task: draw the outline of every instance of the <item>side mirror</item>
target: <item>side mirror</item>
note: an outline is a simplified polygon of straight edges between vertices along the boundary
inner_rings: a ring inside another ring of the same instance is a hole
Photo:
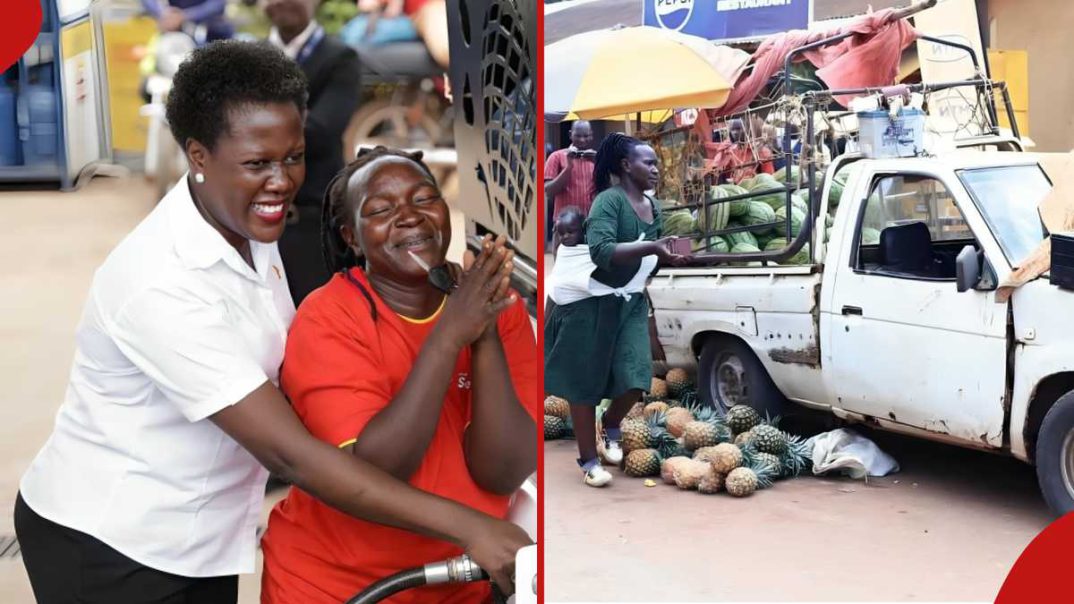
[[[957,291],[961,293],[975,288],[980,280],[981,274],[981,269],[980,260],[977,250],[971,245],[966,245],[959,253],[956,259],[956,273]]]

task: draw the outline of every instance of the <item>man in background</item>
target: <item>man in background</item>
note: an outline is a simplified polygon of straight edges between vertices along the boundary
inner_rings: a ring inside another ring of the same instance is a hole
[[[551,216],[558,216],[568,207],[576,207],[587,217],[596,192],[593,179],[594,163],[596,152],[593,148],[594,138],[591,125],[588,121],[580,120],[573,123],[570,132],[571,146],[555,151],[546,160],[544,178],[546,195],[551,201]]]
[[[273,26],[269,35],[269,41],[298,63],[308,80],[309,99],[305,128],[306,154],[306,179],[298,193],[284,233],[279,242],[279,249],[285,266],[292,295],[296,306],[313,290],[322,285],[331,277],[324,263],[320,240],[320,214],[321,202],[330,180],[343,168],[345,157],[354,157],[354,149],[342,149],[342,136],[360,101],[360,63],[355,51],[325,31],[313,18],[320,0],[265,0],[265,10]]]

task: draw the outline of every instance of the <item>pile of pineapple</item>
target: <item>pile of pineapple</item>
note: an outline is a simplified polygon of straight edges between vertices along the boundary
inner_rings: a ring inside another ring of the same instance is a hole
[[[554,396],[549,396],[545,398],[544,407],[544,440],[554,440],[568,437],[573,435],[573,429],[570,416],[569,403],[565,399]]]
[[[687,373],[681,369],[671,369],[664,378],[654,378],[648,395],[629,412],[621,425],[624,459],[620,467],[627,476],[642,478],[660,476],[664,482],[685,490],[695,490],[707,495],[724,491],[735,497],[749,496],[757,490],[770,487],[776,480],[797,476],[811,468],[811,452],[805,440],[778,429],[779,418],[764,419],[751,407],[744,405],[733,406],[724,416],[711,407],[700,406]],[[566,401],[549,396],[545,403],[545,439],[561,438],[569,428],[569,411]]]

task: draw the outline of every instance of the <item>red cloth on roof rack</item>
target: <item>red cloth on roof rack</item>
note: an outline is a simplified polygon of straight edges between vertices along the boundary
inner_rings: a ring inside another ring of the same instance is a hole
[[[723,106],[710,111],[714,117],[741,112],[754,100],[774,75],[783,69],[786,55],[796,48],[850,31],[855,34],[837,43],[813,49],[795,57],[794,62],[808,60],[818,68],[817,76],[831,89],[887,86],[893,83],[898,73],[902,51],[917,39],[919,33],[904,19],[898,19],[894,9],[886,9],[866,15],[835,31],[814,32],[797,30],[771,36],[765,39],[751,58],[754,67],[739,78]],[[835,99],[845,107],[854,96],[841,94]]]

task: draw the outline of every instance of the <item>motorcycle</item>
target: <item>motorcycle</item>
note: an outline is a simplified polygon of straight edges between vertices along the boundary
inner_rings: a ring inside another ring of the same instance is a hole
[[[400,592],[428,585],[489,580],[488,575],[467,556],[463,555],[450,559],[402,571],[378,581],[346,601],[346,604],[371,604],[382,601]],[[497,589],[493,589],[494,602],[512,604],[537,604],[537,544],[520,549],[516,557],[515,574],[515,593],[504,599]],[[538,504],[536,478],[531,476],[513,496],[509,507],[508,520],[526,530],[531,539],[537,540],[537,524]]]

